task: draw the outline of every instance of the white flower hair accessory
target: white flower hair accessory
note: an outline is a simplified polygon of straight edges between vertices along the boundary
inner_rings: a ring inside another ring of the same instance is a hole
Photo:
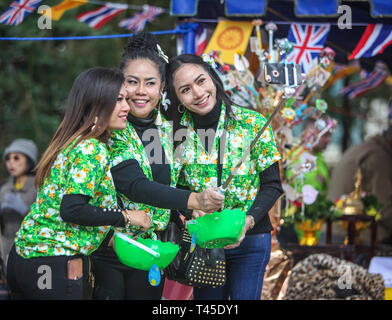
[[[202,56],[202,59],[207,63],[215,70],[217,70],[217,66],[215,60],[209,55],[204,53]]]
[[[170,103],[171,105],[171,101],[167,98],[167,92],[165,91],[161,93],[161,105],[162,105],[164,110],[167,111],[169,106]]]
[[[167,63],[169,63],[169,60],[167,55],[165,55],[165,54],[159,45],[158,43],[156,46],[157,47],[158,55]]]

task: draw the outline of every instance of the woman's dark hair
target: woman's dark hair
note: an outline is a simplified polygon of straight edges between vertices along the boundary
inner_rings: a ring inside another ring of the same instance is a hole
[[[159,45],[157,40],[153,34],[146,32],[142,32],[132,36],[129,40],[127,44],[124,48],[120,64],[120,68],[123,72],[130,61],[138,59],[149,59],[157,65],[162,82],[165,82],[165,71],[167,63],[159,54],[159,51],[157,45]]]
[[[83,140],[87,139],[94,138],[106,143],[109,137],[108,125],[112,113],[116,105],[118,95],[124,82],[124,76],[120,69],[111,69],[100,67],[95,67],[85,71],[77,77],[69,93],[66,104],[65,115],[41,160],[37,166],[36,184],[39,188],[43,183],[45,178],[50,175],[51,168],[55,160],[60,152],[76,140],[75,146]]]
[[[187,64],[193,64],[201,66],[210,76],[216,88],[216,99],[218,103],[224,102],[226,106],[227,115],[231,114],[231,106],[233,103],[230,98],[224,90],[224,86],[220,78],[211,65],[206,62],[199,56],[192,54],[182,54],[171,59],[170,59],[169,63],[166,68],[166,88],[171,104],[167,111],[164,114],[166,118],[173,121],[175,129],[179,127],[178,124],[181,118],[182,114],[180,114],[178,110],[178,106],[180,102],[176,95],[175,90],[173,83],[174,78],[174,74],[182,65]]]

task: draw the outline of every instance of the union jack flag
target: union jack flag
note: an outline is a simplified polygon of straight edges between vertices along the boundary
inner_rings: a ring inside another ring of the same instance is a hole
[[[123,11],[129,7],[127,5],[111,3],[107,3],[107,4],[95,10],[86,12],[81,14],[77,16],[77,19],[82,22],[87,23],[91,27],[95,29],[99,28],[113,18]]]
[[[119,26],[124,28],[128,30],[133,30],[136,32],[141,32],[144,28],[147,22],[149,22],[153,21],[156,16],[160,15],[163,11],[163,9],[159,7],[156,7],[147,5],[143,5],[143,11],[139,13],[138,13],[131,17],[120,21]]]
[[[317,57],[323,48],[330,29],[329,24],[302,24],[292,23],[290,29],[288,36],[288,40],[294,43],[294,49],[288,54],[287,61],[290,63],[294,62],[297,64],[301,64],[302,68],[305,73],[308,73],[311,62],[315,57]]]
[[[14,0],[8,8],[0,17],[0,23],[16,26],[23,22],[23,21],[28,15],[34,11],[42,0]]]

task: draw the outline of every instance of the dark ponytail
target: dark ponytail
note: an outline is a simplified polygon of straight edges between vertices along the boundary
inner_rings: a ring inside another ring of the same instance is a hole
[[[146,32],[143,32],[136,34],[130,38],[127,44],[124,48],[120,64],[120,68],[123,72],[126,67],[130,61],[138,59],[149,59],[157,65],[162,82],[166,81],[165,80],[165,76],[166,62],[162,56],[160,55],[158,47],[159,45],[157,40],[153,34]]]

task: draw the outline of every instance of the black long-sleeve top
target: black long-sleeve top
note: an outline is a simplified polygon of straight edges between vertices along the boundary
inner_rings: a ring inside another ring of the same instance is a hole
[[[189,197],[191,193],[189,190],[183,190],[174,188],[170,186],[171,181],[170,174],[171,168],[167,161],[163,147],[159,144],[161,148],[160,153],[162,156],[159,163],[155,163],[155,151],[153,147],[148,155],[153,178],[151,182],[145,175],[137,160],[133,159],[128,160],[121,163],[112,168],[111,171],[116,189],[119,192],[123,194],[131,201],[145,204],[166,209],[171,209],[186,210]],[[136,131],[145,148],[155,138],[145,139],[142,134],[147,130],[152,129],[157,130],[152,113],[147,119],[139,119],[128,114],[128,119]]]
[[[154,148],[148,155],[154,181],[150,181],[145,175],[137,160],[133,159],[128,160],[121,163],[111,169],[112,174],[115,186],[117,190],[126,196],[132,201],[142,203],[161,208],[170,209],[186,210],[191,191],[187,190],[177,189],[170,186],[170,166],[166,160],[165,153],[161,145],[162,158],[159,164],[152,162],[154,158]],[[87,226],[98,226],[109,225],[117,227],[125,227],[125,222],[122,213],[118,210],[107,210],[87,204],[91,197],[79,194],[64,195],[60,209],[60,214],[63,220],[67,222]],[[152,114],[146,119],[138,119],[129,114],[128,119],[134,127],[144,146],[152,142],[151,140],[143,139],[143,133],[149,129],[157,129],[154,123],[154,119]]]

